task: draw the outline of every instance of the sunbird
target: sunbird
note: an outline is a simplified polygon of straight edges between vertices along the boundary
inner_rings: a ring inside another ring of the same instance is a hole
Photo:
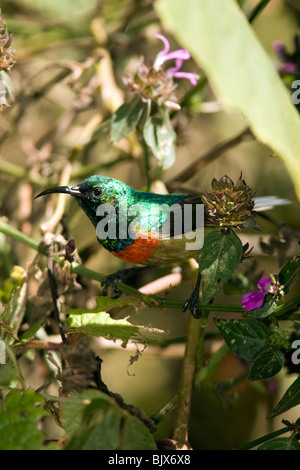
[[[212,222],[223,226],[238,225],[237,215],[242,222],[250,218],[252,209],[261,210],[290,202],[271,197],[253,199],[253,193],[240,177],[236,185],[226,176],[218,180],[214,180],[212,185],[215,192],[210,193],[206,197],[201,194],[192,195],[180,194],[159,194],[133,189],[123,182],[112,178],[100,175],[94,175],[73,186],[59,186],[48,189],[38,194],[35,198],[54,193],[62,193],[72,195],[89,218],[96,229],[97,238],[101,245],[116,257],[134,264],[151,266],[178,264],[193,257],[198,261],[199,253],[203,244],[203,229]],[[199,310],[199,293],[201,276],[199,271],[195,288],[191,296],[184,304],[183,311],[189,308],[195,318],[199,318],[201,314]],[[126,269],[112,275],[107,276],[102,284],[107,286],[111,282],[116,289],[116,281],[122,279],[131,269]]]

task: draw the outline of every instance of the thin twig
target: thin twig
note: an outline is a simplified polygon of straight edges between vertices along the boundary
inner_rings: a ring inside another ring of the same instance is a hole
[[[287,234],[288,234],[296,238],[296,239],[300,239],[300,232],[296,230],[293,229],[285,224],[281,222],[280,222],[268,214],[267,214],[264,212],[257,212],[256,215],[266,220]]]
[[[48,262],[47,271],[52,299],[53,300],[54,314],[56,319],[60,334],[63,344],[67,344],[67,340],[64,332],[57,303],[57,297],[56,284],[55,279],[53,273],[53,259],[52,257],[48,257]]]
[[[269,4],[270,0],[261,0],[253,9],[250,14],[248,18],[249,23],[252,23],[256,18],[268,4]]]
[[[49,262],[48,266],[47,271],[50,287],[51,294],[53,302],[54,312],[57,323],[63,343],[67,345],[67,340],[64,332],[62,322],[61,322],[59,310],[57,305],[57,301],[56,286],[55,279],[53,275],[53,272],[50,265],[51,258],[49,258]]]
[[[249,127],[244,130],[236,136],[228,140],[217,145],[206,153],[198,158],[194,161],[187,167],[181,172],[175,176],[166,183],[166,187],[170,190],[175,190],[177,186],[181,183],[185,182],[194,176],[199,171],[208,164],[220,157],[224,152],[236,146],[245,140],[253,138],[253,135],[250,129]]]

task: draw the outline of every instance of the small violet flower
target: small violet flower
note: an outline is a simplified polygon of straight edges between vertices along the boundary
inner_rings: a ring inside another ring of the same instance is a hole
[[[185,49],[179,49],[169,53],[170,47],[169,41],[161,34],[156,34],[155,37],[161,40],[164,44],[164,49],[157,54],[153,67],[157,70],[167,61],[171,60],[175,60],[175,67],[167,69],[166,72],[167,76],[171,77],[180,78],[184,78],[188,79],[193,86],[195,86],[200,76],[195,73],[191,73],[180,71],[184,60],[190,59],[190,53]]]
[[[283,74],[295,74],[299,73],[300,69],[300,36],[295,36],[294,41],[294,52],[288,53],[285,46],[281,41],[277,40],[273,41],[273,48],[276,52],[278,57],[282,63],[278,71]]]
[[[242,299],[242,307],[247,311],[259,308],[263,305],[266,294],[276,294],[279,289],[279,284],[273,275],[272,277],[265,277],[259,280],[257,284],[259,291],[251,292],[244,295]]]

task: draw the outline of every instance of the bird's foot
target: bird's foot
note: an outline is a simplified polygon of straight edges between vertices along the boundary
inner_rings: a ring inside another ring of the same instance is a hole
[[[118,288],[118,284],[122,282],[126,277],[138,271],[141,271],[153,266],[144,266],[142,267],[134,267],[121,270],[118,271],[105,277],[101,282],[101,287],[102,285],[104,287],[103,291],[103,295],[107,295],[109,287],[111,287],[115,295],[113,298],[119,298],[122,293],[122,291]]]
[[[109,286],[110,287],[111,287],[114,293],[115,294],[113,298],[117,298],[121,296],[122,292],[118,287],[118,284],[122,282],[129,274],[134,268],[127,268],[129,269],[124,269],[116,272],[107,276],[101,281],[101,285],[103,288],[103,294],[105,297],[108,293]]]
[[[195,319],[197,319],[201,317],[201,312],[199,308],[199,290],[197,287],[193,292],[191,296],[187,299],[183,306],[182,311],[184,312],[188,309],[190,310]]]

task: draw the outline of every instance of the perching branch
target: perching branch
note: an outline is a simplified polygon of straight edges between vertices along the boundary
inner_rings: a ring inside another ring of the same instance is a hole
[[[182,309],[185,302],[181,300],[161,298],[157,296],[143,293],[139,290],[124,283],[119,283],[118,287],[122,291],[127,294],[138,298],[150,307],[165,308],[175,308]],[[33,249],[43,255],[50,256],[35,240],[12,227],[0,217],[0,232],[17,240]],[[107,276],[103,273],[99,273],[75,262],[71,262],[71,272],[88,278],[100,282]],[[213,307],[208,304],[200,304],[199,308],[203,311],[228,312],[243,313],[244,309],[240,306],[234,305],[228,305],[214,304]],[[274,312],[274,315],[281,316],[297,306],[300,301],[300,295],[298,295],[285,304],[278,306]],[[61,258],[53,255],[53,260],[60,263],[62,262]]]

